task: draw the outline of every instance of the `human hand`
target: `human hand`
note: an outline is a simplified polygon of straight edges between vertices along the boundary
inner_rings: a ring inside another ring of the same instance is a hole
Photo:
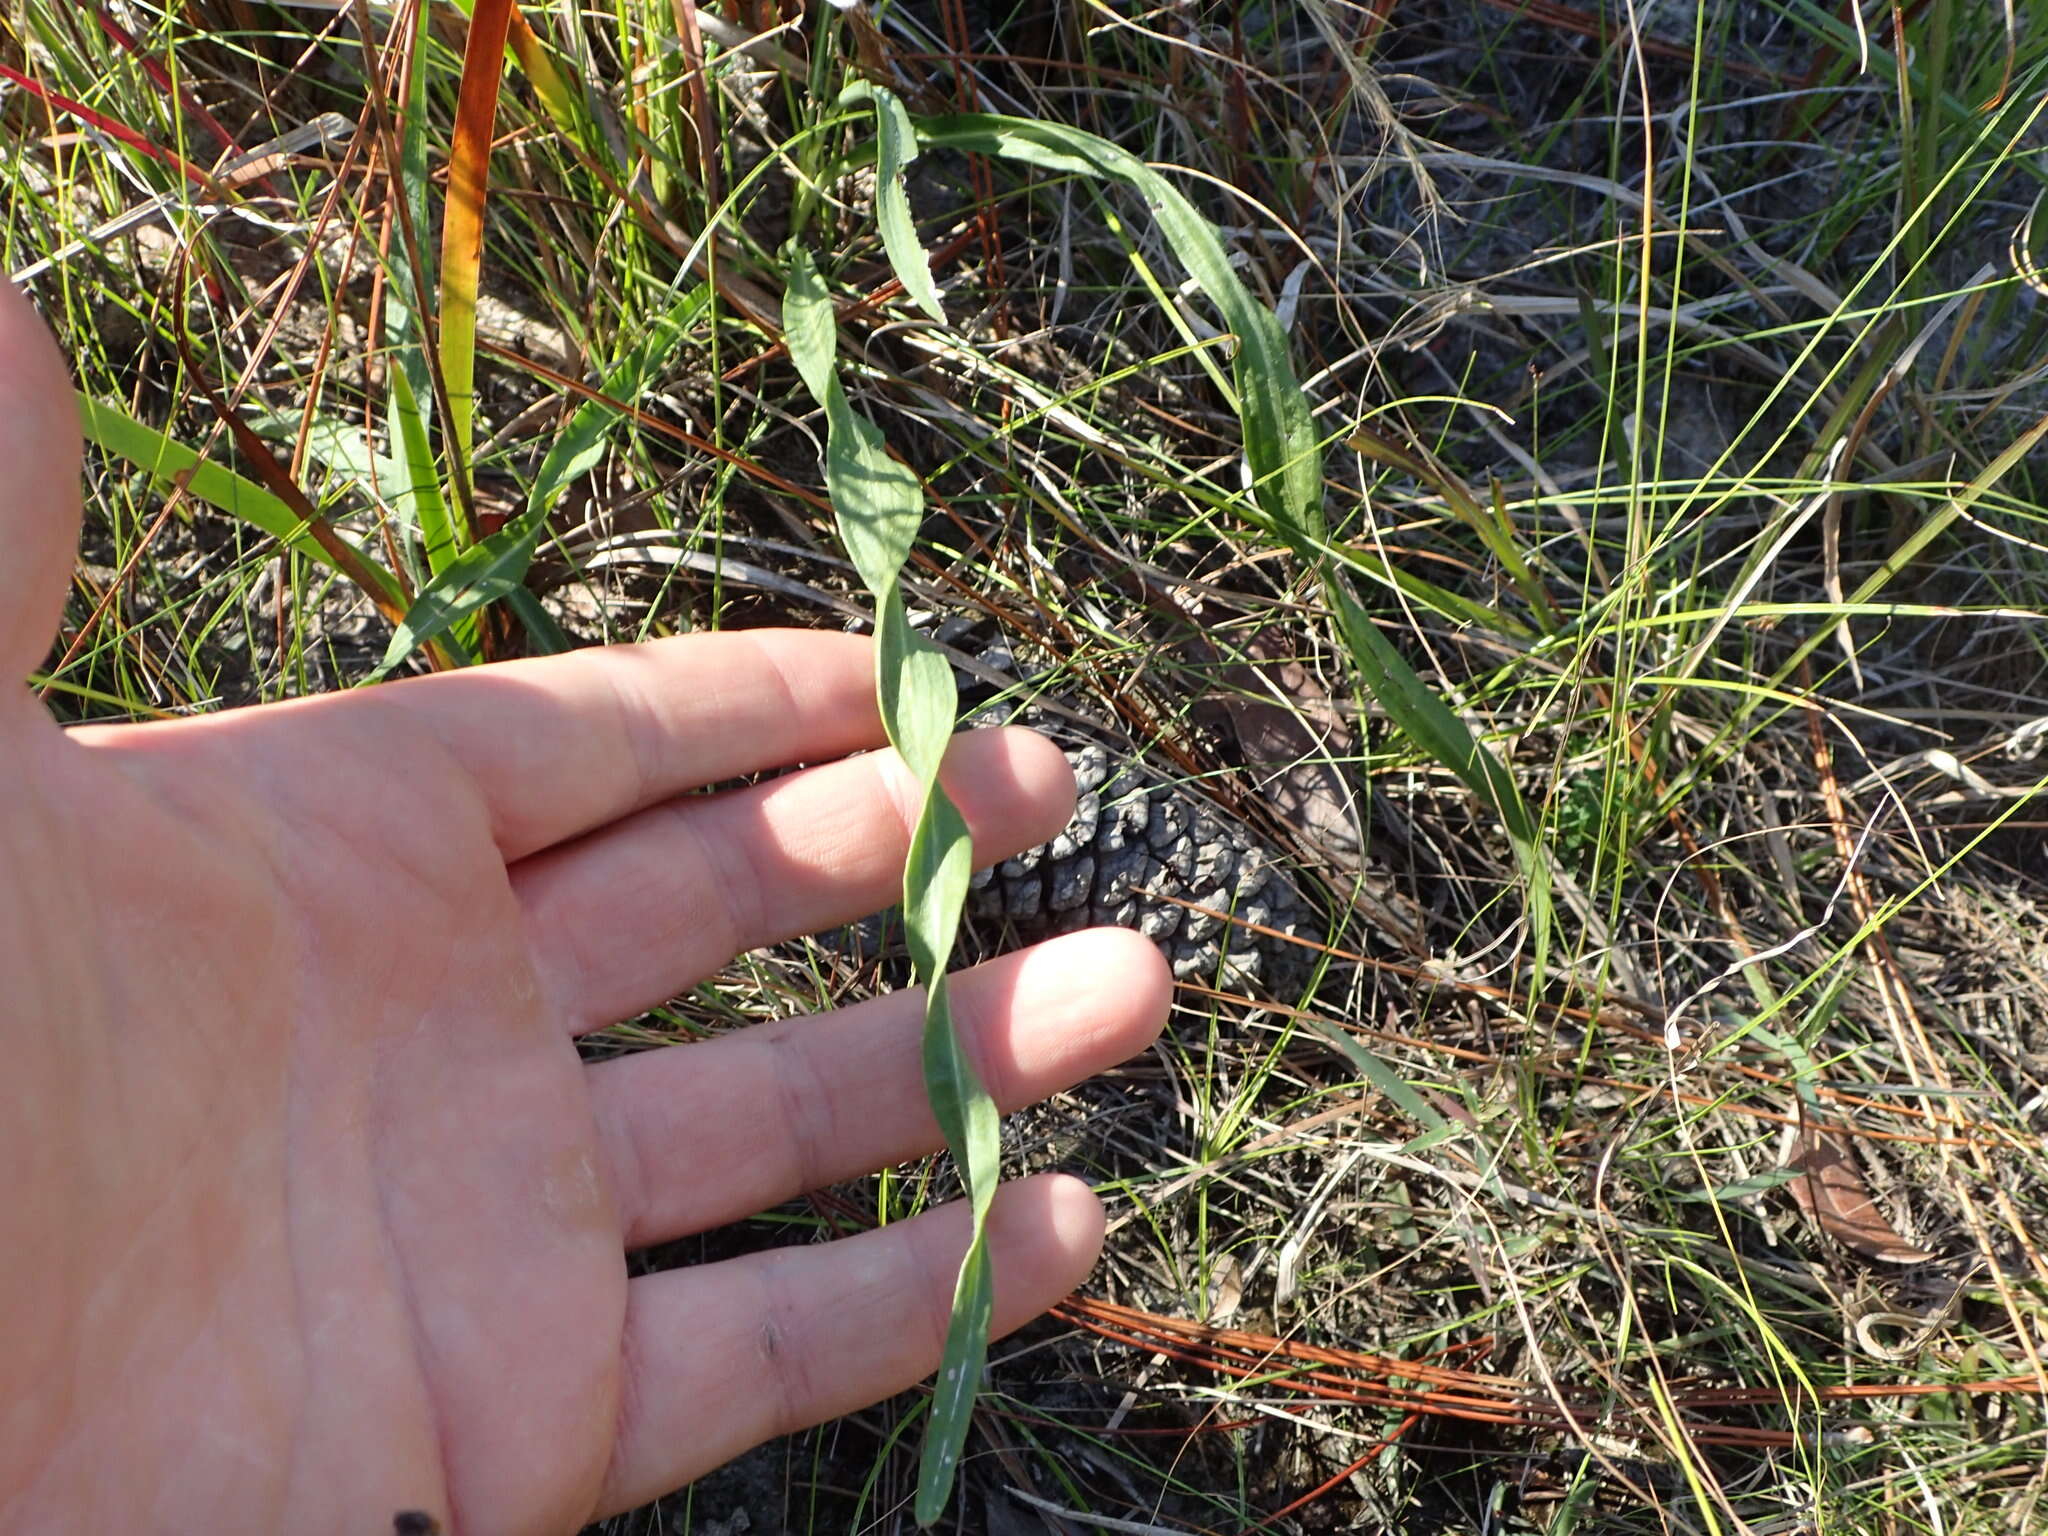
[[[760,1441],[903,1390],[936,1366],[966,1222],[946,1208],[868,1234],[629,1281],[625,1251],[708,1228],[930,1148],[939,1140],[920,1087],[916,993],[588,1067],[573,1037],[668,998],[747,949],[874,911],[897,892],[914,790],[890,753],[835,760],[880,743],[869,646],[851,637],[771,632],[697,637],[486,668],[175,723],[61,731],[23,688],[0,687],[0,1037],[7,1059],[0,1151],[0,1530],[378,1533],[415,1508],[457,1533],[559,1532],[667,1491]],[[1094,931],[978,967],[954,986],[955,1011],[990,1090],[1009,1109],[1139,1051],[1162,1023],[1170,984],[1158,954],[1133,934]],[[77,439],[61,365],[30,309],[0,291],[0,445],[13,476],[0,508],[0,671],[19,678],[39,657],[62,604],[77,519]],[[1101,1242],[1100,1208],[1077,1180],[1041,1177],[1005,1188],[993,1215],[998,1329],[1013,1328],[1079,1282]],[[1063,758],[1030,732],[975,732],[955,744],[945,776],[986,863],[1057,832],[1073,796]],[[753,788],[704,797],[689,790],[793,762],[824,763]]]

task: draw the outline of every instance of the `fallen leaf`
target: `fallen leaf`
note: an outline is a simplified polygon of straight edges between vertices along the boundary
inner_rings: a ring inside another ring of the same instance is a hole
[[[1424,953],[1422,915],[1366,857],[1362,820],[1364,809],[1346,762],[1357,754],[1357,738],[1347,715],[1296,654],[1296,645],[1283,625],[1262,627],[1238,648],[1245,660],[1220,666],[1217,675],[1223,685],[1198,703],[1197,712],[1212,728],[1229,730],[1236,738],[1253,786],[1302,851],[1337,878],[1354,882],[1353,902],[1380,934],[1416,954]],[[1223,661],[1219,649],[1202,635],[1202,627],[1215,621],[1198,601],[1182,615],[1197,627],[1191,650],[1212,664]]]
[[[1936,1256],[1904,1241],[1871,1197],[1848,1139],[1837,1129],[1810,1123],[1801,1127],[1794,1149],[1792,1166],[1798,1175],[1788,1185],[1798,1206],[1827,1234],[1867,1258],[1894,1263],[1920,1263]]]
[[[1294,657],[1288,635],[1275,625],[1257,631],[1243,647],[1249,662],[1224,668],[1222,678],[1230,690],[1221,699],[1257,785],[1282,820],[1344,872],[1355,872],[1360,866],[1362,850],[1357,804],[1346,777],[1335,761],[1352,755],[1356,742],[1349,725],[1312,672]]]

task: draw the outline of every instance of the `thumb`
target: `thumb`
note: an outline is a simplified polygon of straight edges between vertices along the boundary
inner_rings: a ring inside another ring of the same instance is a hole
[[[60,617],[75,553],[80,517],[80,438],[70,377],[54,340],[26,299],[0,278],[0,698],[15,691],[14,682],[43,659]]]

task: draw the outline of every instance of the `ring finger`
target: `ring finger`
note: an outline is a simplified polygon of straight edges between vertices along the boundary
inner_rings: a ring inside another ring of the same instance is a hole
[[[601,1151],[631,1248],[645,1246],[742,1218],[796,1196],[931,1151],[941,1140],[922,1087],[920,1059],[923,992],[910,989],[814,1018],[789,1020],[598,1065],[588,1073]],[[1100,928],[1070,935],[959,973],[949,987],[956,1027],[980,1078],[1004,1112],[1023,1106],[1137,1054],[1159,1033],[1170,1001],[1171,978],[1157,950],[1135,932]],[[700,1178],[697,1170],[716,1166],[719,1178]]]
[[[671,998],[746,950],[860,918],[897,899],[916,806],[914,783],[894,753],[879,752],[794,773],[751,788],[672,800],[512,866],[512,880],[532,926],[535,965],[557,1008],[576,1032],[600,1027]],[[965,731],[951,744],[941,780],[969,823],[978,864],[991,863],[1055,835],[1072,811],[1072,773],[1057,747],[1029,730]]]

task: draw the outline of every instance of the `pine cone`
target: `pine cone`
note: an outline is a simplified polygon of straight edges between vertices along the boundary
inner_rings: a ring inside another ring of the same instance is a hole
[[[1051,842],[974,875],[966,908],[974,953],[992,952],[1005,939],[1027,942],[1093,925],[1132,926],[1161,947],[1179,979],[1211,982],[1258,981],[1269,991],[1282,992],[1303,982],[1314,952],[1240,926],[1246,924],[1317,938],[1310,909],[1271,854],[1252,833],[1212,810],[1197,794],[1124,765],[1113,765],[1106,749],[1093,743],[1065,749],[1077,779],[1078,803],[1070,826]]]

